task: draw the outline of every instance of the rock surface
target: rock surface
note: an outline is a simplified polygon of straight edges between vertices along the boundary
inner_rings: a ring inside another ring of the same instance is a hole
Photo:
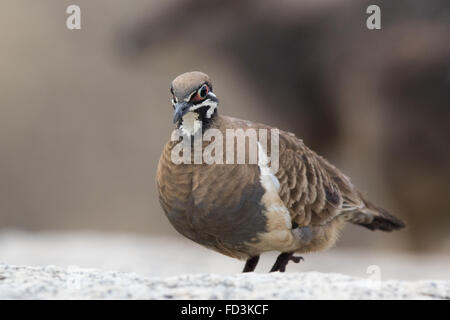
[[[41,266],[54,265],[66,268],[74,265],[84,268],[92,268],[102,270],[113,270],[129,273],[136,273],[146,277],[158,277],[163,278],[186,274],[209,274],[236,275],[242,270],[244,262],[224,256],[192,242],[181,236],[177,237],[138,236],[131,234],[92,232],[32,232],[0,230],[0,263],[11,265]],[[330,250],[304,255],[305,260],[301,263],[288,265],[287,273],[300,273],[316,271],[327,274],[338,273],[360,278],[368,278],[372,273],[372,269],[377,267],[380,280],[396,280],[413,281],[429,279],[450,280],[450,255],[446,252],[429,252],[425,254],[415,254],[404,251],[382,251],[364,247],[356,248],[342,248],[338,246]],[[270,270],[277,257],[278,252],[267,252],[262,255],[255,272],[265,274]]]
[[[366,279],[337,274],[327,274],[318,272],[258,274],[254,273],[229,275],[205,274],[184,275],[169,277],[144,277],[137,274],[75,267],[64,268],[53,266],[31,267],[0,264],[0,299],[450,299],[450,281],[379,281],[375,278]]]

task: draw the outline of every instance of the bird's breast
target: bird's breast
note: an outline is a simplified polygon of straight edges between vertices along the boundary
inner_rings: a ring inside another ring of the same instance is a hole
[[[247,244],[256,241],[259,233],[264,233],[266,229],[266,218],[262,201],[265,191],[259,180],[259,170],[257,166],[245,165],[216,164],[212,165],[176,165],[165,163],[163,158],[159,165],[157,178],[161,204],[171,224],[183,235],[205,246],[216,249],[221,252],[230,255],[228,251],[246,251]]]

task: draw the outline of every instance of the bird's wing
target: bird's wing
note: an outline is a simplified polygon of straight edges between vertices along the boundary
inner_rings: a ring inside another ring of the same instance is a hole
[[[279,193],[280,197],[290,212],[292,221],[301,226],[324,224],[330,221],[338,215],[347,212],[357,211],[365,206],[358,192],[347,177],[325,159],[306,147],[301,139],[296,138],[293,134],[280,131],[279,140],[279,168],[276,174],[280,184]]]
[[[389,231],[404,228],[404,223],[381,208],[374,205],[368,201],[364,197],[351,182],[349,178],[338,169],[306,146],[303,141],[291,133],[276,129],[279,134],[278,170],[274,170],[279,183],[278,193],[282,201],[289,211],[293,225],[304,226],[326,224],[341,214],[345,220],[373,230]],[[267,125],[254,123],[229,117],[221,117],[225,128],[244,128],[265,129],[271,132],[273,128]],[[267,133],[268,144],[262,148],[272,161],[272,157],[268,147],[272,148],[272,135]],[[273,169],[273,162],[270,167]]]

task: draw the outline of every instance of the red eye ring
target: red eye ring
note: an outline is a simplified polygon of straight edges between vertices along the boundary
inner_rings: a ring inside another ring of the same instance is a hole
[[[209,92],[209,88],[207,84],[203,84],[197,91],[196,93],[191,100],[193,102],[199,102],[205,99],[207,95]]]

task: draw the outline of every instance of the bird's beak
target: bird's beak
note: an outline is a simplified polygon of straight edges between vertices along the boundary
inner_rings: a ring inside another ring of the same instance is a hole
[[[174,124],[178,122],[189,110],[189,109],[192,104],[188,102],[182,101],[183,102],[179,102],[174,105],[175,110],[174,111],[174,115],[173,122]]]

